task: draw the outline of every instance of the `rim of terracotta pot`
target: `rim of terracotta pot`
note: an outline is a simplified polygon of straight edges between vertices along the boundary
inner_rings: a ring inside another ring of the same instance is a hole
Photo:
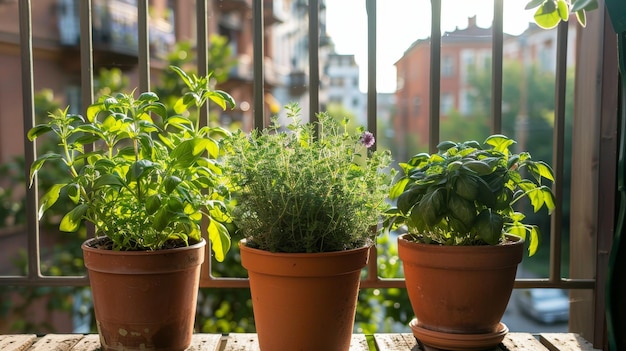
[[[362,269],[367,263],[369,259],[369,251],[372,245],[366,245],[359,248],[339,251],[316,253],[276,253],[264,250],[248,247],[246,244],[246,239],[239,240],[239,247],[242,253],[242,264],[245,268],[259,273],[292,276],[319,276],[320,267],[328,272],[338,274],[344,274]],[[261,266],[247,266],[246,258],[244,252],[248,255],[253,255],[259,257],[272,257],[272,260]],[[348,261],[345,261],[346,256],[354,256],[362,255],[360,259]],[[320,260],[323,256],[324,260]]]
[[[440,267],[440,262],[446,262],[446,267],[454,269],[464,269],[468,270],[477,269],[484,269],[484,264],[483,255],[489,255],[491,264],[498,267],[516,266],[520,263],[523,257],[523,250],[525,241],[520,237],[506,233],[507,242],[503,244],[493,245],[456,246],[450,245],[439,245],[422,243],[407,239],[410,234],[403,234],[398,237],[399,250],[414,248],[419,248],[421,254],[417,255],[403,255],[402,259],[406,262],[428,267]],[[458,256],[471,252],[474,256],[469,256],[463,260],[458,260]],[[438,261],[437,265],[431,264],[434,260]]]
[[[85,240],[81,245],[84,257],[84,264],[90,270],[108,273],[120,274],[120,267],[123,267],[123,272],[127,274],[148,273],[152,273],[157,272],[162,273],[183,271],[187,269],[191,266],[195,266],[203,263],[205,254],[202,248],[206,245],[206,241],[203,237],[200,242],[184,247],[151,251],[120,251],[92,248],[89,244],[103,237],[96,237]],[[155,256],[168,256],[172,259],[152,260],[148,259]],[[186,258],[179,264],[172,264],[179,255]]]

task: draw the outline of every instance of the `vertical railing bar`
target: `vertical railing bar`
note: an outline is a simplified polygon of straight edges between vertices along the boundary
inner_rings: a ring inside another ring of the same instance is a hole
[[[563,198],[564,151],[565,100],[566,96],[567,70],[567,48],[568,22],[562,21],[559,25],[557,31],[557,51],[555,93],[555,116],[553,134],[553,158],[552,162],[554,169],[556,182],[553,185],[556,207],[551,216],[550,264],[549,280],[555,282],[561,280],[561,263],[562,251],[561,244],[563,212],[562,208]]]
[[[376,0],[366,0],[367,23],[368,29],[368,64],[367,114],[367,129],[374,134],[376,140],[378,140],[377,117],[376,108],[377,110],[377,92],[376,67],[377,63],[376,59],[377,43],[376,39],[377,25],[377,21]],[[370,250],[370,254],[368,264],[367,281],[374,282],[378,280],[379,276],[377,268],[377,250],[375,244]],[[377,142],[371,149],[376,150]]]
[[[319,0],[309,0],[309,32],[308,41],[309,63],[309,116],[311,122],[315,122],[320,108],[319,101],[320,74],[319,65],[319,10],[320,12]]]
[[[150,90],[150,64],[149,41],[148,3],[148,0],[139,0],[137,8],[138,14],[138,54],[139,86],[140,92],[146,92]]]
[[[208,26],[207,19],[208,17],[207,0],[198,0],[196,3],[196,46],[197,68],[198,76],[202,77],[208,75]],[[206,228],[208,228],[209,222],[207,218],[203,217],[201,229],[203,237],[207,240],[206,251],[206,258],[201,268],[201,275],[202,279],[213,280],[212,271],[211,246],[211,242],[208,238],[208,232]],[[199,121],[202,127],[208,125],[209,108],[208,104],[199,110]]]
[[[376,70],[377,62],[377,42],[376,38],[377,26],[377,19],[376,0],[366,0],[367,21],[368,31],[368,59],[367,110],[367,129],[374,134],[375,138],[378,138],[377,121],[377,81],[376,77],[377,69]],[[373,148],[376,149],[377,144],[374,144]]]
[[[22,98],[24,129],[25,164],[30,166],[36,158],[36,145],[30,142],[26,135],[27,131],[31,129],[35,124],[34,97],[33,49],[32,44],[33,32],[32,34],[31,0],[20,0],[19,5],[19,17],[20,39],[22,94]],[[38,207],[38,184],[36,178],[31,186],[27,191],[26,202],[27,214],[27,227],[28,268],[27,275],[29,279],[36,279],[41,276],[40,265],[39,229],[36,210]],[[25,167],[25,177],[29,180],[29,167]]]
[[[197,70],[200,77],[205,76],[209,73],[208,70],[208,11],[207,0],[200,0],[196,2],[196,35],[197,41],[196,45],[197,57]],[[209,104],[206,104],[204,108],[200,109],[199,114],[200,122],[201,126],[208,126]]]
[[[439,141],[439,137],[440,123],[439,119],[440,109],[440,98],[441,56],[441,0],[431,0],[431,15],[432,19],[431,28],[431,41],[430,64],[430,94],[429,98],[430,102],[429,127],[429,150],[432,154],[437,151],[437,145]]]
[[[81,110],[86,111],[87,107],[94,103],[94,85],[93,62],[93,23],[92,0],[85,0],[79,2],[80,32],[80,55],[81,89],[81,101],[82,105]],[[96,233],[95,226],[91,224],[86,224],[87,237],[95,237]],[[86,152],[93,151],[94,147],[91,143],[84,146]]]
[[[197,66],[198,76],[204,76],[208,74],[208,24],[207,20],[208,16],[207,0],[200,0],[196,2],[196,35],[197,41],[196,45],[197,51]]]
[[[503,68],[503,0],[494,0],[494,7],[492,33],[492,72],[491,125],[491,132],[494,134],[501,133],[502,127],[502,104]]]
[[[263,5],[263,1],[253,1],[253,76],[254,80],[253,85],[254,115],[254,123],[253,128],[262,129],[265,123],[264,112],[264,71],[263,66],[265,53],[264,50],[264,28]]]
[[[94,101],[93,63],[93,49],[92,26],[92,0],[82,0],[79,8],[80,16],[80,41],[81,91],[82,110],[86,110],[87,106],[91,105]]]

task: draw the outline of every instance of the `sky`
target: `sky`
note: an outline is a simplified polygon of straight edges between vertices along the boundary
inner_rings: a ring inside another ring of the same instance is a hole
[[[377,0],[377,88],[378,92],[394,92],[396,85],[396,72],[394,64],[415,40],[428,38],[430,34],[430,0]],[[365,8],[365,0],[326,0],[327,31],[334,43],[338,54],[354,54],[357,63],[360,67],[360,89],[366,92],[367,80],[367,16]],[[442,0],[442,33],[467,27],[468,17],[476,16],[478,27],[489,28],[493,19],[493,0]],[[504,32],[516,35],[521,33],[532,20],[533,11],[524,10],[525,5],[531,0],[504,0]]]

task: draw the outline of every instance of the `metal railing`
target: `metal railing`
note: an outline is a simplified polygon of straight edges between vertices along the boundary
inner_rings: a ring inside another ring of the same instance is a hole
[[[538,279],[517,279],[515,288],[552,287],[568,289],[596,289],[596,279],[562,279],[561,257],[562,231],[562,212],[563,190],[558,180],[563,178],[566,65],[568,26],[562,23],[558,29],[558,57],[556,80],[553,163],[557,180],[555,190],[557,209],[552,217],[549,277]],[[40,235],[37,220],[38,196],[36,182],[27,192],[28,271],[25,276],[0,276],[0,285],[61,286],[77,286],[88,285],[88,279],[83,276],[43,276],[40,269]],[[24,127],[24,135],[34,124],[35,117],[34,105],[33,38],[31,12],[32,0],[19,0],[20,39]],[[439,135],[441,44],[441,0],[432,0],[432,16],[430,70],[430,151],[435,150]],[[493,26],[491,131],[496,133],[502,130],[503,30],[503,0],[494,0],[494,17]],[[253,22],[254,122],[256,126],[262,126],[266,119],[264,115],[264,40],[263,1],[253,1]],[[92,0],[80,0],[80,18],[81,86],[83,107],[94,102],[93,45],[90,34],[92,30]],[[366,0],[368,19],[368,65],[367,118],[369,130],[377,131],[376,109],[377,105],[376,62],[377,44],[376,40],[377,14],[375,0]],[[144,92],[150,89],[150,65],[148,0],[138,0],[138,49],[139,89]],[[311,87],[317,87],[320,79],[318,51],[319,43],[319,20],[320,0],[309,0],[309,81]],[[206,74],[208,65],[207,48],[208,39],[207,8],[208,0],[194,2],[196,7],[197,39],[197,68],[200,75]],[[360,285],[364,288],[405,287],[404,279],[381,278],[377,271],[376,253],[373,249],[367,276]],[[248,287],[247,279],[239,278],[215,277],[211,275],[211,260],[207,260],[203,268],[201,287]],[[36,159],[36,151],[33,144],[24,136],[25,161],[28,166]],[[319,93],[317,89],[309,89],[310,109],[309,115],[314,117],[319,108]],[[203,110],[202,114],[205,121],[208,110]]]

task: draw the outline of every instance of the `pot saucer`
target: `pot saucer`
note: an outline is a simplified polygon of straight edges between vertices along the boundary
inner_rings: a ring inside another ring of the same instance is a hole
[[[489,350],[495,348],[502,341],[509,330],[507,326],[503,323],[499,323],[497,331],[492,333],[472,334],[461,334],[440,332],[427,329],[418,325],[417,319],[413,319],[409,325],[411,327],[413,334],[424,347],[425,350],[438,351],[448,350],[453,351],[462,351],[471,350],[475,351],[482,350]]]

